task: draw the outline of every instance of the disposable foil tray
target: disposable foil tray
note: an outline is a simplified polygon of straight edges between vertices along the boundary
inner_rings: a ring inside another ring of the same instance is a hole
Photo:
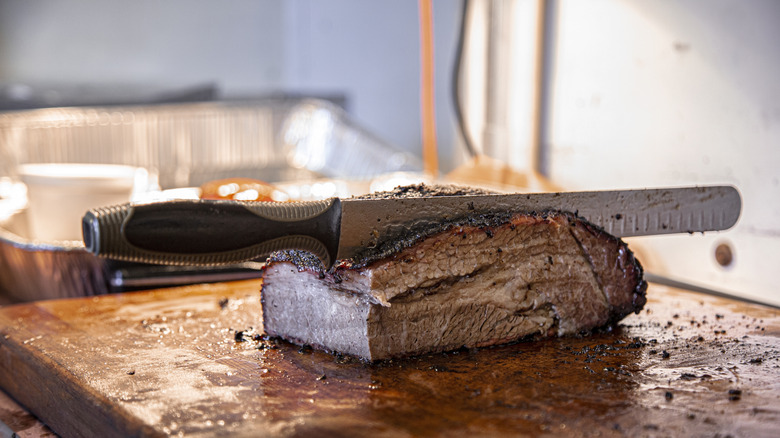
[[[161,190],[198,186],[210,180],[232,177],[254,178],[282,185],[300,181],[338,180],[352,185],[395,172],[419,172],[422,166],[418,157],[388,144],[359,126],[340,108],[326,101],[313,99],[265,99],[251,102],[220,102],[134,106],[54,108],[0,114],[0,303],[101,294],[116,291],[115,276],[129,268],[92,256],[79,241],[39,241],[27,233],[24,200],[14,199],[18,191],[9,189],[20,185],[15,171],[19,165],[27,163],[89,163],[124,164],[147,168]],[[188,278],[195,281],[203,277],[191,272]],[[237,276],[246,276],[241,267]]]

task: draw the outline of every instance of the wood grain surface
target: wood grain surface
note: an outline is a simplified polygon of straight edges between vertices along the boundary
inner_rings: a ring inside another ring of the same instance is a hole
[[[550,436],[778,436],[780,429],[780,312],[774,309],[651,285],[646,311],[629,317],[612,330],[581,337],[558,338],[478,350],[463,350],[371,365],[261,337],[260,281],[246,281],[15,305],[0,307],[0,387],[62,436]]]

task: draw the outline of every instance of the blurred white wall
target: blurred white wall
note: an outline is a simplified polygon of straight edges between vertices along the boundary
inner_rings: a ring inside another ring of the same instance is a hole
[[[650,272],[693,284],[780,305],[780,291],[774,279],[780,239],[780,125],[780,2],[769,0],[688,0],[664,1],[606,0],[547,0],[544,30],[535,21],[544,0],[474,0],[472,19],[476,24],[470,37],[467,98],[470,127],[488,153],[522,171],[535,168],[566,190],[586,190],[722,184],[736,185],[743,197],[742,217],[735,228],[721,233],[634,238],[630,242]],[[487,99],[490,76],[482,73],[484,61],[508,74],[492,76],[509,99]],[[535,49],[544,33],[545,60],[542,79],[537,78]],[[716,262],[715,249],[723,243],[732,250],[733,262],[726,267]],[[540,111],[540,135],[534,138],[535,111]],[[541,87],[542,99],[538,107],[533,100]],[[492,120],[486,114],[491,110],[500,115]],[[533,159],[541,154],[541,164]]]
[[[743,212],[739,223],[732,231],[702,235],[642,238],[635,241],[645,255],[646,266],[658,273],[780,304],[780,291],[774,277],[780,245],[780,85],[780,2],[769,0],[692,0],[670,1],[589,0],[555,2],[551,92],[545,142],[549,158],[547,171],[553,180],[570,189],[590,189],[715,184],[734,184],[743,196]],[[715,263],[714,250],[718,243],[730,244],[734,253],[734,264],[725,268]]]

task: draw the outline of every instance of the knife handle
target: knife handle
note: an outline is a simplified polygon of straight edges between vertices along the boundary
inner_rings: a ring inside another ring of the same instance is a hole
[[[87,250],[96,255],[113,259],[136,262],[175,265],[213,265],[233,263],[265,257],[274,251],[286,249],[297,249],[312,252],[329,268],[335,261],[340,233],[341,207],[338,197],[322,201],[279,203],[218,200],[183,200],[141,204],[126,204],[92,209],[85,214],[82,222],[84,243]]]

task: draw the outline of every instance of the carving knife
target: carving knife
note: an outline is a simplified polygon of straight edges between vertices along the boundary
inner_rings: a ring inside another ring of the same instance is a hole
[[[737,222],[741,209],[741,196],[732,185],[628,190],[522,194],[502,194],[378,199],[336,198],[320,201],[280,203],[219,200],[181,200],[102,207],[88,211],[83,218],[83,236],[86,249],[95,255],[125,261],[174,265],[218,265],[257,259],[281,249],[298,249],[312,252],[329,268],[336,260],[347,259],[411,230],[472,215],[517,212],[570,211],[618,237],[727,230]]]

